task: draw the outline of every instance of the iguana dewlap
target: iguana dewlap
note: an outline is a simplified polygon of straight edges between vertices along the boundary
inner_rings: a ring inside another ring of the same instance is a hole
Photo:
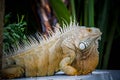
[[[14,53],[11,55],[4,57],[3,58],[3,66],[2,64],[3,69],[1,71],[1,77],[4,78],[9,78],[24,77],[28,77],[45,76],[54,75],[54,73],[59,71],[60,70],[64,72],[65,74],[70,75],[80,75],[87,74],[93,71],[96,67],[98,63],[99,59],[98,44],[98,39],[100,39],[101,33],[99,29],[97,28],[90,28],[79,26],[74,23],[73,23],[68,26],[62,29],[60,29],[54,33],[50,34],[49,38],[42,38],[42,36],[37,35],[39,42],[33,38],[29,38],[30,44],[28,45],[21,46],[20,44],[17,51],[15,47]],[[11,51],[10,53],[7,54],[11,54]]]

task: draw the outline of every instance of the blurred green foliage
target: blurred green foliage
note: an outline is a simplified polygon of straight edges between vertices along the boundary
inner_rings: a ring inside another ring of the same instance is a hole
[[[17,20],[18,18],[17,22],[11,23],[10,20],[11,15],[9,14],[8,13],[5,17],[5,23],[3,35],[4,35],[3,38],[3,47],[4,51],[6,51],[11,48],[10,47],[12,48],[13,44],[15,46],[17,46],[17,42],[18,43],[21,41],[23,41],[27,39],[25,33],[26,27],[24,27],[28,25],[27,24],[25,20],[24,22],[24,16],[23,14],[20,18],[18,14],[17,16]]]
[[[65,5],[62,1],[63,0],[49,0],[52,7],[56,15],[57,19],[58,19],[60,24],[63,25],[61,24],[65,21],[67,21],[67,23],[70,23],[70,16],[71,18],[70,13]]]

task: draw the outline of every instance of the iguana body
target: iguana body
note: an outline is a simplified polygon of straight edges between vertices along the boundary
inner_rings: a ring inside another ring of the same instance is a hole
[[[54,75],[54,73],[59,71],[60,70],[61,70],[66,73],[64,74],[71,75],[76,75],[87,74],[93,71],[96,67],[98,63],[99,58],[98,49],[97,51],[98,45],[98,40],[101,35],[101,32],[96,28],[88,28],[79,26],[74,23],[70,25],[68,25],[70,26],[63,29],[58,30],[56,33],[52,33],[52,36],[48,39],[47,37],[46,40],[40,40],[40,44],[39,42],[38,44],[36,40],[30,40],[31,44],[31,46],[25,46],[24,49],[20,48],[11,55],[13,56],[9,56],[5,58],[3,58],[3,69],[0,71],[2,72],[1,76],[4,78],[9,78],[24,77],[22,76],[28,77],[41,76],[45,76]],[[37,37],[41,38],[40,36]],[[45,39],[44,37],[43,39]]]

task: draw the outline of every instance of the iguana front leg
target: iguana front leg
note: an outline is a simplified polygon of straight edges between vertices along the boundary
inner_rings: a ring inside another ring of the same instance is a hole
[[[21,67],[17,65],[11,65],[7,67],[8,68],[3,69],[0,71],[1,73],[1,77],[4,79],[9,79],[13,78],[22,77],[24,74],[24,69]]]
[[[77,75],[77,71],[73,66],[72,68],[71,64],[75,58],[76,56],[74,49],[75,49],[74,45],[72,43],[68,43],[73,41],[69,40],[71,39],[64,41],[61,45],[63,52],[64,58],[61,60],[60,65],[60,69],[64,72],[66,73],[64,74],[71,75]]]
[[[70,57],[66,57],[61,61],[60,65],[60,69],[64,72],[66,73],[64,74],[71,75],[77,75],[77,70],[69,64],[71,64],[71,62]]]

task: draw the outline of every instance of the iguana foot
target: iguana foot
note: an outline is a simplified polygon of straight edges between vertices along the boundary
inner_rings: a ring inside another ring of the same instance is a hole
[[[71,66],[67,66],[63,68],[63,69],[65,73],[66,74],[72,76],[77,75],[78,74],[76,69]]]
[[[13,78],[22,77],[24,73],[24,69],[21,67],[16,65],[12,65],[6,68],[1,70],[1,77],[4,79],[9,79]]]

